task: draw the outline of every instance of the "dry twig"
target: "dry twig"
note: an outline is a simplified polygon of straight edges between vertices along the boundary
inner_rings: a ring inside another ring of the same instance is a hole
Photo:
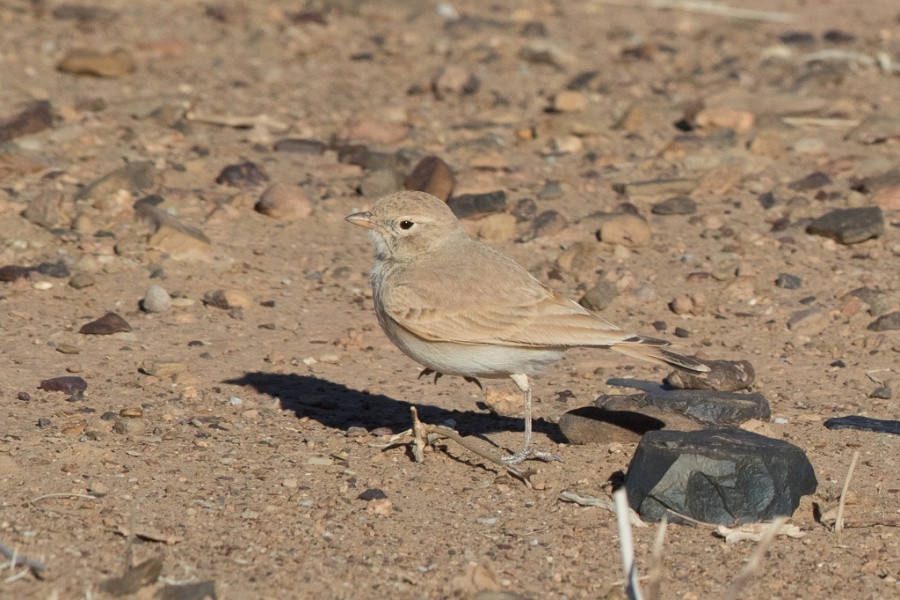
[[[841,533],[844,527],[843,516],[847,492],[848,493],[850,483],[859,455],[859,451],[855,450],[852,457],[840,498],[837,515],[834,526],[834,532]]]
[[[615,504],[611,501],[595,497],[581,496],[572,492],[566,491],[560,492],[560,500],[577,504],[581,506],[602,508],[612,513],[616,512]],[[629,507],[629,518],[631,526],[640,527],[649,527],[632,508]]]
[[[634,551],[631,528],[629,521],[629,507],[624,487],[621,487],[613,492],[613,499],[615,504],[617,523],[624,576],[625,576],[625,592],[629,600],[644,600],[638,581],[638,575],[634,557]]]
[[[25,556],[19,555],[16,549],[11,549],[0,541],[0,553],[10,559],[9,566],[11,570],[18,566],[26,567],[37,574],[46,569],[46,565],[44,563],[30,559]]]
[[[669,9],[739,19],[769,22],[777,22],[786,23],[793,22],[795,18],[793,14],[788,13],[767,11],[732,7],[727,5],[706,0],[645,0],[645,2],[637,3],[632,0],[594,0],[601,4],[657,9]]]

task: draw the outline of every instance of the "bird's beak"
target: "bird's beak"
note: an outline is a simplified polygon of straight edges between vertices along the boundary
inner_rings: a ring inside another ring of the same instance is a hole
[[[377,227],[376,223],[372,218],[372,213],[367,211],[352,214],[347,216],[345,220],[355,225],[369,229],[374,229]]]

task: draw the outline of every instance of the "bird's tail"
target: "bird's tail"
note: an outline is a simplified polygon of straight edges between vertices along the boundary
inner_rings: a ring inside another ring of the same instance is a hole
[[[628,356],[690,371],[699,372],[709,372],[709,367],[697,359],[679,354],[665,348],[670,342],[636,335],[624,341],[613,345],[611,349]]]

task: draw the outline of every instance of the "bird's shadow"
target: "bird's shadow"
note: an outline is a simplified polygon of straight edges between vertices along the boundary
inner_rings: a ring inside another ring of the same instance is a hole
[[[435,405],[430,398],[422,398],[422,402],[411,402],[355,389],[329,380],[305,375],[262,372],[246,372],[242,377],[226,380],[222,383],[247,387],[278,399],[283,409],[293,411],[298,418],[308,417],[327,427],[343,431],[354,425],[370,429],[385,427],[396,433],[411,428],[410,407],[415,406],[422,422],[441,425],[450,420],[455,422],[454,428],[463,436],[476,436],[493,444],[485,434],[508,430],[523,431],[522,418],[498,416],[492,413],[478,413],[469,411],[449,410]],[[558,426],[543,420],[534,420],[534,431],[548,435],[554,442],[564,441]]]

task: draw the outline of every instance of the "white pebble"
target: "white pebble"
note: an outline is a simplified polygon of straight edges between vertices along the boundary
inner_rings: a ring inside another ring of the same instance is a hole
[[[161,313],[167,311],[171,306],[172,299],[166,290],[162,287],[158,285],[151,285],[147,290],[141,304],[144,311],[151,313]]]
[[[788,419],[782,417],[778,417],[773,420],[774,423],[779,424],[787,424],[789,423]]]

